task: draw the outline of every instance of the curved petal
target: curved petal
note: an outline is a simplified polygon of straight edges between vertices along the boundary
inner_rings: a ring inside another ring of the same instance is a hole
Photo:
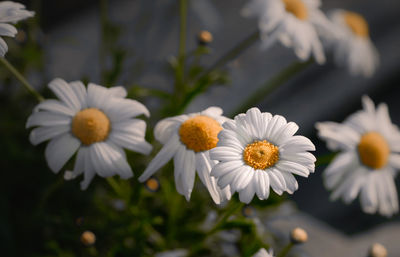
[[[173,135],[169,140],[163,147],[160,151],[154,158],[147,167],[143,173],[139,178],[139,182],[144,182],[160,168],[172,158],[177,151],[179,146],[181,145],[179,141],[179,139],[177,135]]]
[[[29,137],[30,141],[33,145],[36,145],[53,138],[69,131],[70,130],[70,126],[66,125],[61,125],[59,126],[45,126],[36,128],[32,130]]]
[[[216,179],[210,175],[211,170],[212,168],[215,164],[209,157],[207,152],[201,152],[196,154],[196,169],[199,177],[202,182],[205,186],[209,192],[213,200],[216,204],[220,204],[221,202],[221,197],[219,192],[217,189]]]
[[[171,118],[167,118],[162,120],[157,123],[154,129],[154,134],[156,139],[160,142],[164,144],[169,140],[173,133],[177,133],[178,130],[180,126],[188,117],[187,115],[179,115],[181,116],[176,116]]]
[[[29,117],[26,124],[26,128],[28,128],[34,126],[60,126],[67,125],[69,126],[71,122],[71,117],[69,116],[64,115],[51,112],[47,112],[42,111],[44,112],[35,112],[30,116]]]
[[[38,104],[34,109],[35,112],[42,110],[42,111],[46,111],[59,114],[70,116],[74,116],[76,113],[75,111],[67,106],[62,102],[58,100],[50,99],[48,100],[46,100]]]
[[[109,135],[109,140],[110,140],[119,146],[137,152],[148,155],[152,149],[152,145],[145,141],[144,136],[145,136],[146,124],[143,120],[133,119],[129,119],[113,124],[111,133]]]
[[[81,106],[80,102],[71,86],[66,82],[60,78],[56,78],[50,82],[48,86],[59,99],[76,112],[80,110]]]
[[[45,157],[49,166],[52,171],[56,173],[60,171],[60,170],[64,165],[73,155],[80,146],[80,141],[68,133],[64,134],[51,140],[47,146],[45,150]]]

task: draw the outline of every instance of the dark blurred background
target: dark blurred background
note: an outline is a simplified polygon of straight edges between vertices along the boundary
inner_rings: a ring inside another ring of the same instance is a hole
[[[7,58],[22,69],[34,86],[50,95],[44,88],[52,78],[61,77],[67,81],[80,80],[103,83],[105,74],[111,75],[107,83],[131,88],[137,85],[153,89],[172,90],[173,79],[169,72],[167,63],[170,56],[177,54],[179,26],[178,0],[151,0],[67,1],[37,0],[33,1],[20,1],[36,13],[35,19],[19,23],[18,28],[26,33],[27,39],[7,39],[10,49]],[[17,248],[40,249],[40,241],[46,234],[59,233],[61,229],[76,230],[75,219],[84,213],[89,215],[95,203],[91,202],[92,186],[87,194],[82,194],[77,181],[71,182],[62,182],[62,174],[54,175],[47,167],[43,155],[44,145],[33,147],[28,140],[28,131],[24,129],[24,124],[35,103],[2,67],[0,71],[0,79],[5,82],[0,86],[0,141],[2,146],[0,150],[2,172],[0,202],[0,246],[7,253],[15,253]],[[314,122],[330,120],[340,122],[351,113],[361,108],[361,96],[367,94],[377,103],[387,102],[393,123],[400,125],[400,18],[400,2],[395,0],[324,0],[322,8],[325,12],[338,7],[361,13],[369,23],[371,38],[380,53],[380,65],[372,78],[352,77],[346,70],[335,67],[328,55],[328,63],[322,66],[313,65],[265,98],[262,102],[253,104],[264,111],[283,115],[289,120],[299,124],[301,134],[310,137],[317,147],[317,156],[329,153],[322,142],[315,137]],[[256,43],[226,67],[232,77],[229,85],[215,86],[193,101],[186,112],[199,111],[211,105],[221,106],[227,114],[233,111],[237,103],[242,101],[269,78],[296,59],[292,52],[279,45],[263,52]],[[210,65],[227,50],[256,29],[257,20],[240,17],[240,11],[246,0],[191,0],[189,5],[187,49],[194,49],[196,45],[196,34],[203,29],[209,30],[214,36],[211,54],[202,59],[203,65]],[[390,220],[374,215],[368,215],[361,212],[358,200],[348,206],[341,202],[329,202],[329,193],[323,187],[321,177],[323,166],[307,179],[299,178],[299,190],[291,197],[301,210],[349,235],[364,233]],[[39,218],[32,212],[39,204],[50,213],[49,217],[70,215],[71,224],[61,224],[61,220],[49,220],[46,216]],[[144,94],[142,99],[151,110],[157,110],[158,101]],[[64,183],[61,187],[47,191],[55,183]],[[390,221],[399,221],[398,213]],[[56,244],[45,247],[60,247]],[[91,183],[101,183],[99,179]]]

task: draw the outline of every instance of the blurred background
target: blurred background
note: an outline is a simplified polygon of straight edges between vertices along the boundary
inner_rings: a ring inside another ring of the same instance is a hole
[[[139,90],[138,85],[144,88],[171,91],[174,83],[168,63],[172,56],[177,54],[179,33],[179,2],[175,0],[111,0],[63,1],[37,0],[33,1],[19,1],[36,12],[35,18],[18,24],[19,33],[15,39],[6,38],[10,50],[5,57],[24,73],[30,82],[47,96],[52,96],[45,87],[52,78],[61,77],[67,81],[80,80],[109,85],[123,85],[150,109],[153,124],[163,115],[157,111],[161,101]],[[28,140],[29,131],[24,128],[25,121],[36,103],[4,68],[0,68],[0,166],[2,170],[0,201],[0,246],[3,256],[76,256],[80,243],[76,240],[86,223],[78,219],[92,219],[103,231],[97,231],[99,238],[108,233],[105,228],[123,226],[117,216],[110,218],[110,225],[98,216],[109,205],[102,201],[102,188],[94,185],[104,183],[99,179],[95,179],[88,191],[80,192],[79,181],[63,182],[62,174],[55,175],[47,168],[43,153],[44,145],[33,147]],[[346,9],[363,14],[370,26],[370,36],[380,54],[380,65],[372,78],[352,77],[346,69],[337,68],[329,57],[327,64],[320,66],[314,64],[259,102],[253,104],[262,110],[282,115],[300,125],[300,134],[310,137],[317,147],[317,156],[329,153],[322,142],[315,137],[314,122],[330,120],[340,122],[351,113],[361,108],[361,95],[369,95],[376,103],[387,102],[393,123],[400,125],[400,2],[395,0],[323,0],[323,12],[338,8]],[[400,249],[396,242],[400,235],[399,214],[389,219],[362,213],[358,201],[348,206],[341,202],[329,202],[329,193],[323,187],[321,176],[324,166],[320,166],[308,179],[298,178],[299,190],[290,198],[300,210],[301,214],[284,215],[274,224],[266,224],[272,229],[289,223],[306,222],[310,230],[331,243],[325,244],[311,240],[305,248],[304,256],[336,256],[340,253],[349,256],[366,256],[352,252],[352,246],[363,243],[367,246],[380,239],[388,248],[390,256],[398,256]],[[189,105],[185,112],[196,112],[212,105],[221,106],[228,115],[241,102],[271,77],[297,59],[292,52],[277,44],[267,51],[262,51],[258,42],[225,67],[230,77],[229,84],[213,86]],[[210,45],[211,52],[200,60],[207,68],[225,52],[257,29],[257,20],[242,18],[239,12],[247,1],[243,0],[189,0],[187,47],[189,51],[197,46],[196,34],[201,30],[209,30],[215,39]],[[141,173],[145,164],[140,162],[135,168],[136,175]],[[344,242],[348,244],[342,249],[336,248]]]

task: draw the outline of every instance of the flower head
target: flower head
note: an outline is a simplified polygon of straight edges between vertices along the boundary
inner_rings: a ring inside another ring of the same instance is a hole
[[[149,117],[149,112],[145,106],[135,100],[125,99],[127,92],[123,87],[106,88],[90,83],[87,88],[79,81],[68,83],[61,79],[55,79],[49,83],[49,87],[60,100],[46,100],[37,105],[27,122],[26,127],[37,127],[30,132],[30,142],[35,145],[50,139],[45,151],[45,157],[52,172],[59,172],[66,162],[77,152],[75,163],[73,171],[65,173],[65,179],[72,179],[84,172],[84,179],[81,185],[82,189],[86,189],[96,173],[104,178],[118,174],[122,178],[126,179],[132,176],[132,171],[126,159],[124,148],[147,155],[153,147],[144,140],[146,125],[144,121],[133,117],[143,114]]]
[[[325,63],[325,58],[322,46],[316,31],[316,27],[322,27],[329,30],[329,23],[326,17],[319,9],[320,0],[252,0],[242,9],[242,14],[247,17],[256,17],[259,19],[258,24],[263,45],[263,48],[268,48],[278,40],[285,46],[293,49],[298,57],[303,61],[308,60],[312,54],[319,64]]]
[[[24,5],[22,4],[10,1],[0,2],[0,36],[5,36],[14,37],[17,33],[16,28],[8,23],[15,23],[19,21],[33,16],[34,12],[26,10]],[[8,51],[8,47],[5,41],[0,37],[0,56],[4,56],[7,51]]]
[[[271,248],[268,253],[267,250],[265,248],[261,248],[260,250],[253,255],[253,257],[273,257],[273,251]]]
[[[222,115],[222,110],[217,107],[211,107],[201,112],[184,115],[182,115],[164,119],[157,124],[154,133],[157,140],[161,142],[164,146],[151,162],[143,173],[139,178],[141,182],[145,181],[172,158],[174,159],[174,174],[177,191],[188,199],[189,201],[193,187],[195,178],[195,171],[197,171],[200,179],[207,188],[213,198],[214,202],[218,204],[225,200],[230,198],[229,189],[221,190],[217,187],[216,179],[210,176],[211,169],[216,163],[216,161],[212,161],[209,156],[209,150],[215,147],[218,141],[217,135],[222,129],[221,125],[227,118]]]
[[[333,190],[331,197],[333,200],[341,198],[347,203],[352,202],[359,194],[363,211],[367,213],[373,213],[378,212],[382,215],[386,216],[390,216],[394,213],[398,212],[398,202],[396,188],[394,182],[395,169],[400,169],[400,133],[398,128],[392,124],[389,116],[388,109],[386,104],[381,104],[375,109],[374,104],[369,97],[364,96],[362,100],[364,109],[349,116],[343,123],[327,122],[323,122],[315,124],[320,138],[326,141],[329,149],[340,152],[326,169],[323,175],[325,185],[329,190]]]
[[[315,147],[310,140],[302,136],[294,136],[299,127],[293,122],[287,122],[284,117],[278,115],[272,116],[269,112],[261,113],[258,108],[251,108],[244,114],[237,115],[234,120],[226,121],[223,125],[223,129],[218,136],[219,140],[217,145],[214,149],[210,150],[210,158],[216,161],[221,161],[211,170],[211,175],[218,179],[218,185],[222,188],[230,187],[232,192],[238,191],[240,200],[245,203],[250,203],[255,193],[261,199],[268,199],[270,192],[270,187],[279,195],[285,191],[292,194],[298,188],[298,184],[293,174],[307,177],[309,173],[314,171],[315,165],[315,157],[307,151],[314,151]]]
[[[352,75],[362,75],[366,77],[372,76],[379,64],[379,55],[370,38],[368,24],[364,18],[364,17],[357,13],[343,10],[335,10],[330,13],[330,18],[333,24],[334,30],[333,36],[330,36],[324,40],[328,48],[332,49],[336,63],[340,66],[346,67]]]

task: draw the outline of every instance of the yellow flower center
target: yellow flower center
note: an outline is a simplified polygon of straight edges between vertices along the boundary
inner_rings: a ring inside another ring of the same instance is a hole
[[[376,169],[381,168],[387,164],[388,158],[390,153],[390,149],[387,142],[379,133],[375,132],[369,132],[362,135],[361,139],[358,145],[358,151],[361,162],[365,165],[371,168]]]
[[[301,20],[306,20],[308,16],[308,12],[306,7],[302,1],[300,0],[282,0],[285,6],[286,11],[291,13]]]
[[[344,15],[344,19],[349,28],[350,28],[355,35],[362,37],[368,37],[369,35],[369,31],[368,24],[364,18],[360,15],[356,13],[352,12],[345,12]]]
[[[198,115],[183,122],[179,130],[180,139],[182,143],[186,145],[186,147],[196,152],[205,151],[213,148],[217,146],[218,139],[217,135],[222,129],[221,125],[215,120],[207,116]]]
[[[265,140],[261,141],[256,141],[252,143],[247,145],[243,153],[243,158],[246,164],[256,169],[261,169],[263,170],[272,166],[279,160],[279,148],[273,144]]]
[[[72,121],[72,132],[83,144],[88,145],[97,142],[104,141],[107,137],[110,131],[110,122],[107,116],[103,112],[98,109],[94,108],[87,108],[77,113],[74,117]]]

